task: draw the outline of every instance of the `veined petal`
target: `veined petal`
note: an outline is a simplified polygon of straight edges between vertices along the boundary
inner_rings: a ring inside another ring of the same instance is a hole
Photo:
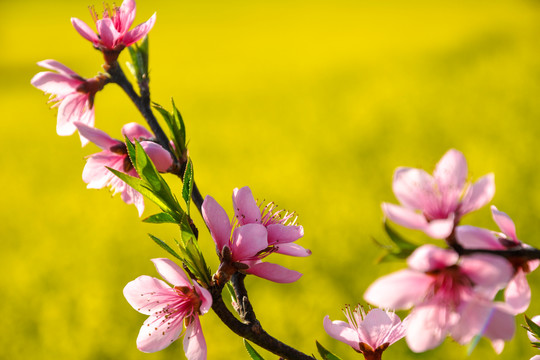
[[[122,142],[112,138],[106,133],[104,131],[91,127],[79,122],[73,122],[74,125],[82,136],[83,136],[99,147],[104,150],[108,150],[112,147],[122,144]]]
[[[83,170],[82,177],[83,181],[88,184],[86,188],[95,189],[100,189],[108,185],[110,180],[115,176],[105,167],[117,168],[119,163],[123,163],[123,158],[122,156],[105,151],[98,153],[90,156]]]
[[[152,161],[156,168],[160,172],[166,172],[173,164],[173,160],[171,154],[160,145],[156,143],[149,141],[143,141],[140,143],[143,148]]]
[[[467,249],[483,249],[504,250],[505,248],[491,231],[484,229],[468,225],[464,225],[462,226],[458,226],[455,231],[457,242],[462,246]]]
[[[428,291],[433,284],[434,278],[421,272],[405,269],[382,277],[378,279],[370,285],[364,294],[364,299],[368,302],[382,308],[401,309],[407,309],[422,302]]]
[[[250,260],[256,257],[256,254],[268,247],[266,228],[262,225],[258,224],[247,224],[236,228],[233,232],[233,241],[231,245],[232,256],[234,261]]]
[[[324,328],[327,334],[333,338],[346,344],[354,348],[355,350],[359,351],[359,341],[358,333],[349,326],[346,322],[340,321],[331,321],[328,315],[324,317],[323,324]]]
[[[216,200],[209,195],[207,195],[204,200],[202,207],[202,214],[205,221],[210,230],[213,239],[216,244],[218,250],[220,253],[225,245],[229,245],[229,241],[232,229],[229,219],[224,209],[218,204]]]
[[[100,38],[101,43],[107,47],[107,48],[112,49],[117,45],[117,41],[121,35],[116,29],[111,19],[109,18],[104,18],[96,21],[96,25]]]
[[[288,269],[280,265],[271,263],[263,262],[258,262],[250,266],[251,267],[244,272],[275,282],[280,283],[291,283],[296,281],[303,275],[296,271]]]
[[[80,93],[72,93],[64,98],[58,107],[57,126],[57,135],[63,136],[72,135],[77,129],[73,123],[81,120],[82,115],[88,110],[88,95]]]
[[[130,282],[124,287],[123,292],[124,295],[129,304],[137,311],[144,314],[149,315],[155,312],[155,308],[148,305],[155,302],[155,294],[164,291],[168,291],[172,288],[163,281],[159,279],[144,275],[143,275]],[[163,305],[156,304],[161,309]]]
[[[527,280],[526,275],[520,267],[516,272],[514,276],[508,284],[505,290],[505,298],[506,302],[512,309],[513,314],[516,315],[522,313],[526,311],[530,304],[531,298],[531,290]]]
[[[476,210],[482,207],[491,201],[495,193],[495,189],[494,174],[489,174],[482,177],[478,180],[471,186],[467,190],[461,201],[459,209],[459,214],[462,215]]]
[[[292,243],[288,243],[286,244],[280,244],[275,246],[276,250],[275,252],[280,254],[299,257],[305,257],[311,255],[311,251],[302,247],[302,246]]]
[[[70,94],[76,93],[76,89],[82,82],[81,80],[75,79],[67,75],[56,73],[50,72],[40,72],[34,76],[31,80],[31,84],[35,87],[41,90],[47,94],[52,94],[56,95],[60,99],[61,99]]]
[[[39,62],[36,64],[41,67],[58,72],[60,74],[72,77],[80,77],[79,75],[72,70],[66,66],[57,61],[51,59],[47,59]]]
[[[499,256],[494,255],[477,253],[472,255],[462,256],[460,264],[460,271],[472,280],[474,284],[480,287],[499,289],[504,288],[514,274],[513,266],[505,259]]]
[[[425,273],[442,269],[456,264],[460,256],[455,251],[448,249],[444,249],[431,245],[427,244],[416,249],[407,259],[407,263],[410,268],[417,271]]]
[[[183,286],[192,287],[190,282],[182,269],[175,263],[169,259],[165,258],[156,258],[151,260],[154,264],[158,272],[166,281],[175,286]]]
[[[156,14],[154,13],[149,20],[139,25],[132,30],[126,33],[122,41],[125,46],[127,47],[140,40],[152,29],[155,23],[156,19]]]
[[[237,188],[233,190],[233,203],[235,214],[239,224],[242,225],[253,223],[261,223],[261,212],[255,200],[249,187],[248,186],[239,189]]]
[[[392,335],[392,343],[405,336],[405,329],[396,328],[394,322],[395,318],[390,316],[386,311],[377,308],[373,308],[367,313],[359,327],[363,330],[362,333],[365,337],[364,339],[360,338],[360,341],[368,344],[374,349],[387,342],[389,342],[389,336]],[[399,334],[392,334],[393,330],[399,332]]]
[[[164,319],[164,316],[156,315],[150,315],[141,328],[137,340],[137,347],[141,352],[150,353],[159,351],[167,347],[179,337],[183,328],[183,318],[179,317],[178,315],[169,317],[168,319]]]
[[[134,122],[126,124],[122,127],[122,135],[126,137],[131,141],[138,140],[147,140],[155,138],[150,131],[149,131],[143,126]]]
[[[436,197],[435,193],[436,185],[435,181],[431,175],[420,169],[401,167],[395,170],[392,187],[396,198],[406,207],[412,209],[423,210],[428,207],[430,207],[432,203],[436,201]]]
[[[136,5],[134,0],[124,0],[121,5],[118,12],[116,14],[120,19],[120,24],[123,26],[118,30],[123,34],[125,34],[132,24],[134,20],[136,13]]]
[[[430,221],[427,225],[423,230],[427,235],[435,239],[442,239],[447,237],[451,234],[455,224],[454,215],[452,212],[447,219],[437,219]]]
[[[499,353],[503,351],[504,341],[508,341],[513,338],[515,331],[515,322],[514,315],[507,311],[503,305],[495,304],[492,311],[487,325],[484,332],[484,336],[490,339],[494,348]]]
[[[443,156],[439,162],[438,162],[434,171],[434,177],[441,193],[455,193],[459,196],[465,184],[468,172],[467,165],[464,155],[460,151],[453,149],[449,149]]]
[[[301,238],[304,234],[304,230],[302,226],[295,226],[279,224],[271,224],[267,226],[268,236],[268,241],[269,245],[288,243],[293,242]]]
[[[74,27],[81,36],[95,44],[99,43],[99,39],[95,32],[84,22],[83,21],[76,18],[71,18],[71,22]]]
[[[498,210],[495,206],[491,206],[492,215],[493,219],[503,233],[519,244],[520,242],[517,237],[515,225],[511,218],[507,214],[503,212]]]
[[[204,336],[202,332],[200,321],[198,316],[194,316],[190,324],[187,326],[183,341],[183,345],[186,359],[191,360],[206,360],[207,352],[207,348]]]

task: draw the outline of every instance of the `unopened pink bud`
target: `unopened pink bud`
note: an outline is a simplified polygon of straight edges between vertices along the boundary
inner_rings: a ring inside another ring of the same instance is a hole
[[[162,172],[166,172],[173,164],[173,160],[171,154],[166,150],[158,144],[150,141],[142,141],[141,145],[154,164],[158,171]]]

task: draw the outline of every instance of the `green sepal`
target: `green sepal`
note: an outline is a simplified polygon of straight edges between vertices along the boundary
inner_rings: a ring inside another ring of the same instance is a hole
[[[332,353],[321,345],[318,341],[316,341],[316,345],[319,353],[323,359],[324,360],[341,360],[338,356]]]
[[[184,262],[184,259],[179,255],[168,245],[163,241],[151,234],[148,234],[153,241],[165,250],[170,254],[178,259],[183,262]]]
[[[243,342],[246,349],[248,353],[252,360],[264,360],[264,358],[248,343],[246,339],[243,339]]]
[[[153,103],[153,107],[161,114],[167,125],[172,139],[175,146],[175,153],[178,159],[185,160],[187,159],[187,153],[186,136],[185,125],[182,117],[179,111],[176,107],[174,102],[175,101],[171,99],[172,102],[173,112],[168,111],[160,105],[156,103]]]
[[[526,321],[528,326],[528,328],[527,330],[531,332],[537,339],[540,339],[540,326],[538,325],[529,318],[528,316],[524,315]]]
[[[172,223],[177,224],[176,220],[168,213],[162,212],[163,213],[159,213],[149,216],[141,221],[144,221],[142,222],[157,224],[168,223]]]
[[[193,163],[190,157],[187,162],[186,167],[183,178],[182,196],[186,204],[186,210],[189,217],[190,214],[190,204],[191,196],[193,189],[194,176],[193,167]]]

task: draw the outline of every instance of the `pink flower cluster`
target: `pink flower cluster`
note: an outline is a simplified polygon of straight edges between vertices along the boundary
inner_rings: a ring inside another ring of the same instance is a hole
[[[210,196],[206,196],[202,206],[202,211],[205,222],[209,228],[221,261],[221,274],[226,277],[221,280],[226,282],[231,275],[238,271],[248,274],[252,274],[279,283],[289,283],[298,280],[302,274],[279,265],[261,261],[272,253],[276,253],[299,257],[309,256],[312,252],[294,243],[304,235],[303,227],[295,225],[296,218],[294,213],[287,213],[279,210],[275,212],[275,205],[271,202],[263,208],[257,204],[248,186],[233,191],[233,203],[235,215],[231,222],[224,209]]]
[[[539,261],[515,258],[511,262],[502,256],[477,252],[470,255],[459,255],[459,249],[493,250],[519,249],[529,247],[518,240],[513,222],[508,215],[492,207],[492,215],[501,232],[495,232],[467,225],[457,226],[462,216],[485,205],[492,199],[495,190],[493,175],[486,175],[472,185],[467,184],[467,165],[463,154],[453,149],[448,151],[438,163],[433,176],[420,169],[399,168],[394,175],[393,189],[402,206],[383,203],[383,210],[387,218],[405,227],[421,230],[433,238],[444,238],[451,248],[445,249],[430,245],[424,245],[416,249],[407,260],[408,268],[380,278],[373,283],[364,294],[366,301],[380,307],[396,309],[412,309],[408,322],[406,338],[409,347],[416,352],[421,352],[437,347],[448,335],[462,345],[479,335],[489,338],[497,352],[501,352],[506,341],[511,339],[515,331],[514,315],[524,312],[529,306],[531,294],[525,275],[538,267]],[[504,288],[505,302],[494,301],[495,295]]]

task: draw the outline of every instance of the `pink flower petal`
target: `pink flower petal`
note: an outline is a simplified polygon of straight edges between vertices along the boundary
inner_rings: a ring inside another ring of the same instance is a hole
[[[460,256],[455,251],[448,249],[443,249],[430,244],[424,245],[418,248],[408,257],[407,262],[410,268],[417,271],[425,273],[442,269],[456,264]]]
[[[382,209],[386,217],[392,221],[402,226],[412,229],[422,229],[426,228],[428,224],[426,219],[422,214],[418,213],[411,209],[396,205],[387,203],[382,203]]]
[[[99,43],[99,39],[95,32],[84,22],[76,18],[71,18],[71,22],[74,27],[81,36],[95,44]]]
[[[257,253],[267,248],[268,246],[266,229],[263,225],[257,224],[247,224],[238,228],[233,231],[232,254],[233,260],[236,261],[249,260],[255,257]]]
[[[489,321],[483,335],[491,340],[494,347],[498,354],[503,351],[504,341],[508,341],[513,338],[515,331],[515,322],[514,315],[509,312],[502,306],[495,305],[490,315]]]
[[[204,200],[202,207],[202,214],[205,221],[210,230],[213,239],[216,244],[218,250],[220,253],[225,245],[229,245],[229,241],[232,229],[229,219],[225,211],[211,196],[207,195]]]
[[[277,249],[276,252],[277,253],[285,255],[300,257],[305,257],[311,255],[311,251],[302,247],[302,246],[296,244],[290,243],[286,243],[288,244],[280,244],[274,247]]]
[[[169,259],[165,258],[156,258],[151,260],[154,264],[158,272],[166,281],[175,286],[183,286],[192,287],[190,282],[182,269],[175,263]]]
[[[156,143],[148,141],[143,141],[140,143],[143,148],[152,161],[158,171],[162,172],[166,172],[173,164],[173,160],[171,154],[160,145]]]
[[[507,214],[503,212],[498,210],[495,206],[491,206],[492,215],[493,219],[500,229],[505,235],[509,237],[516,242],[519,243],[521,242],[517,238],[515,225],[511,218]]]
[[[197,290],[196,291],[200,297],[201,303],[199,310],[201,314],[201,315],[206,313],[210,310],[211,306],[212,306],[213,300],[211,293],[206,289],[201,286],[197,283],[193,281],[193,288]]]
[[[401,327],[401,322],[395,313],[391,318],[387,312],[377,308],[373,308],[367,313],[359,327],[359,330],[364,330],[360,335],[360,341],[368,344],[374,349],[386,343],[391,344],[405,336],[405,328]],[[400,327],[396,327],[395,318],[396,316]]]
[[[57,134],[61,136],[65,136],[73,134],[77,129],[73,123],[81,120],[82,115],[88,110],[88,95],[80,93],[72,93],[63,99],[58,109],[57,126]]]
[[[50,72],[40,72],[31,79],[31,84],[35,87],[43,91],[47,94],[52,94],[57,96],[60,100],[66,96],[75,92],[77,87],[84,81],[79,80],[63,74],[59,74]]]
[[[82,178],[84,182],[88,184],[86,188],[93,189],[100,189],[108,185],[110,180],[115,176],[105,167],[115,168],[117,162],[123,163],[123,157],[109,152],[104,151],[89,157],[83,171]]]
[[[155,301],[154,294],[163,290],[169,290],[170,286],[163,281],[149,276],[143,275],[130,282],[124,287],[123,292],[124,295],[129,304],[136,310],[144,314],[150,315],[155,311],[154,308],[148,306],[148,304]]]
[[[153,139],[154,137],[151,132],[147,130],[144,126],[134,122],[126,124],[122,127],[122,135],[128,138],[132,143],[136,140],[146,140]]]
[[[186,328],[186,332],[184,336],[183,343],[184,350],[186,359],[191,360],[206,360],[207,352],[207,348],[204,336],[202,332],[200,321],[198,316],[195,316],[190,324]]]
[[[109,18],[104,18],[96,21],[96,25],[98,32],[100,36],[101,43],[107,47],[107,48],[112,49],[117,45],[117,41],[121,35],[116,29],[111,19]]]
[[[122,41],[125,46],[127,47],[140,40],[152,29],[155,23],[156,19],[156,14],[154,13],[149,20],[139,25],[132,30],[126,33]]]
[[[243,225],[253,223],[261,223],[261,212],[255,200],[249,187],[248,186],[239,189],[235,188],[233,191],[233,204],[235,212],[235,215],[238,221],[239,225]]]
[[[77,129],[81,135],[98,146],[104,150],[108,150],[112,147],[122,144],[122,142],[112,138],[106,133],[104,131],[91,127],[79,122],[74,122],[74,125]]]
[[[359,341],[358,333],[354,330],[345,322],[337,320],[338,321],[331,321],[328,315],[324,317],[323,324],[324,328],[327,334],[333,338],[346,344],[354,348],[355,350],[360,351],[359,346],[360,339]]]
[[[478,180],[471,186],[467,190],[462,199],[461,204],[459,210],[460,216],[465,214],[479,209],[491,201],[495,193],[495,189],[494,174],[489,174],[482,177]]]
[[[275,282],[280,283],[291,283],[296,281],[303,275],[296,271],[288,269],[280,265],[271,263],[263,262],[258,262],[250,266],[251,267],[244,272]]]
[[[170,324],[166,321],[163,321],[163,316],[150,315],[144,323],[140,330],[137,340],[137,348],[141,351],[147,353],[157,352],[167,347],[179,337],[183,328],[183,320],[178,318],[173,319],[176,320]]]
[[[464,225],[456,228],[455,232],[457,241],[460,245],[467,249],[483,249],[504,250],[505,248],[491,231],[484,229],[468,225]]]
[[[438,162],[434,171],[434,177],[438,185],[440,192],[444,194],[449,193],[457,194],[458,198],[461,193],[466,181],[468,172],[467,165],[464,155],[460,152],[454,149],[449,149],[443,156],[439,162]]]
[[[505,298],[506,302],[512,309],[514,315],[522,313],[526,311],[530,304],[531,298],[531,290],[528,283],[526,276],[523,270],[519,268],[512,279],[508,284],[505,290]]]
[[[454,218],[454,214],[450,214],[448,218],[444,219],[436,219],[429,222],[428,224],[423,230],[427,235],[435,239],[442,239],[447,237],[451,234],[455,224]]]
[[[407,331],[406,340],[409,347],[413,352],[423,352],[434,348],[440,345],[446,337],[449,327],[455,322],[455,316],[444,307],[442,307],[435,303],[427,303],[417,307],[410,313]]]
[[[407,309],[422,302],[428,290],[433,284],[435,278],[423,273],[406,269],[381,277],[371,284],[364,295],[364,299],[368,302],[382,308],[401,309]]]
[[[121,29],[118,29],[120,33],[125,34],[132,24],[134,20],[136,13],[136,6],[135,1],[131,0],[124,0],[119,9],[116,15],[120,18]]]
[[[405,207],[412,209],[422,210],[430,203],[435,202],[435,182],[432,176],[431,176],[423,170],[412,168],[400,167],[395,171],[392,185],[395,196]]]
[[[47,59],[39,62],[36,64],[41,67],[58,72],[58,73],[66,76],[79,78],[80,76],[72,70],[66,66],[57,61],[51,59]]]
[[[288,226],[281,224],[271,224],[267,226],[268,236],[268,241],[269,245],[288,243],[293,242],[301,238],[304,234],[304,230],[302,226]]]
[[[474,254],[472,255],[468,255],[461,258],[460,269],[461,272],[471,279],[476,286],[482,288],[482,287],[496,289],[500,289],[506,286],[513,275],[514,271],[512,265],[505,259],[499,256],[484,254]]]

